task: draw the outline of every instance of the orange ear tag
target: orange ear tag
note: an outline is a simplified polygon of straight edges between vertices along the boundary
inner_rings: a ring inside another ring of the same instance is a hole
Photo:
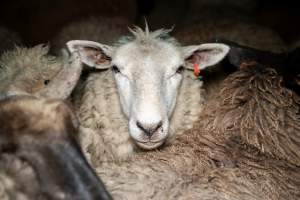
[[[197,78],[200,74],[200,68],[198,63],[195,63],[194,66],[194,74]]]

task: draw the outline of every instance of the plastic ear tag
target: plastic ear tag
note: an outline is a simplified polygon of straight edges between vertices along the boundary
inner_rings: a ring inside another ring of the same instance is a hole
[[[198,79],[202,81],[202,79],[203,81],[202,76],[200,76],[200,68],[199,64],[195,63],[194,66],[194,74]]]
[[[200,68],[198,63],[195,63],[194,66],[194,74],[197,78],[200,74]]]

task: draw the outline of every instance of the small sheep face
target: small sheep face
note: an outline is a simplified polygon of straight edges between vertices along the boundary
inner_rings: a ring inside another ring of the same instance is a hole
[[[17,47],[13,50],[5,52],[0,58],[0,99],[16,95],[26,95],[39,97],[56,98],[64,99],[68,98],[76,84],[81,74],[82,66],[78,54],[67,55],[61,58],[52,56],[48,54],[49,48],[47,45],[38,45],[31,48],[25,48]]]
[[[222,44],[205,44],[192,46],[182,47],[172,38],[168,36],[169,30],[160,30],[153,32],[149,32],[147,28],[145,32],[139,28],[131,31],[135,37],[126,39],[128,41],[120,43],[114,47],[101,44],[95,42],[75,40],[67,43],[68,48],[72,52],[78,51],[81,57],[82,62],[90,66],[102,69],[110,68],[113,70],[122,109],[129,122],[129,132],[131,137],[141,148],[148,149],[153,149],[159,147],[170,135],[169,130],[169,122],[176,104],[176,98],[183,78],[184,68],[191,69],[195,63],[202,69],[215,64],[221,60],[229,52],[229,47]]]

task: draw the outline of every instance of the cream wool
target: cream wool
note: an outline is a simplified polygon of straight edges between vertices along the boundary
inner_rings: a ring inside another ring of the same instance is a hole
[[[28,48],[16,47],[16,49],[7,52],[2,55],[0,59],[0,67],[1,65],[0,74],[1,88],[1,92],[6,92],[5,90],[9,89],[13,84],[13,87],[17,88],[20,93],[33,93],[37,91],[44,86],[44,81],[52,79],[58,72],[62,67],[62,63],[58,61],[52,56],[48,56],[49,47],[46,45],[38,45],[32,48]]]

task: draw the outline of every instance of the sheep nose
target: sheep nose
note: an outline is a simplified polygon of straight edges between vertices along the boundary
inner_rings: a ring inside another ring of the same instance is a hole
[[[143,131],[149,138],[160,128],[161,128],[163,123],[162,122],[162,121],[157,122],[159,123],[151,124],[144,124],[138,121],[136,123],[137,127]]]

